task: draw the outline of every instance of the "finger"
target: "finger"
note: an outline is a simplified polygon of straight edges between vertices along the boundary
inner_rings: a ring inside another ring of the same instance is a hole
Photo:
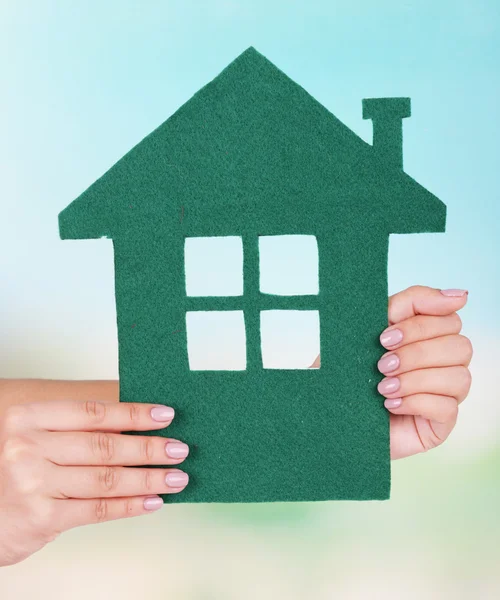
[[[47,432],[43,431],[34,438],[46,459],[58,465],[88,466],[97,465],[121,466],[162,465],[175,465],[180,463],[189,455],[189,446],[175,439],[149,436],[136,436],[103,432]]]
[[[441,424],[451,423],[455,425],[458,414],[458,403],[454,397],[434,394],[415,394],[396,399],[386,399],[383,404],[392,414],[403,415],[417,415]]]
[[[321,364],[320,355],[318,355],[315,359],[313,363],[311,364],[309,368],[313,369],[317,369],[320,368]]]
[[[174,409],[170,407],[159,405],[135,403],[114,403],[95,401],[69,401],[65,402],[52,402],[23,405],[23,414],[26,425],[35,428],[53,431],[145,431],[163,428],[170,424],[174,416]]]
[[[388,398],[394,399],[416,394],[427,393],[454,397],[458,402],[462,402],[466,397],[469,391],[471,384],[471,375],[469,370],[463,366],[452,366],[454,367],[433,368],[425,369],[404,373],[396,377],[385,377],[378,385],[378,389],[379,393]]]
[[[389,298],[389,322],[391,325],[420,314],[439,316],[443,316],[448,315],[462,308],[466,304],[468,292],[465,290],[440,290],[423,286],[414,286],[394,295]]]
[[[63,531],[80,526],[125,518],[140,516],[154,512],[163,506],[163,500],[158,496],[142,496],[119,498],[98,498],[89,500],[71,499],[56,499],[56,510],[59,531]]]
[[[380,336],[380,341],[381,345],[388,349],[395,349],[415,342],[447,335],[455,335],[460,333],[462,326],[461,320],[457,313],[453,313],[445,316],[434,316],[418,315],[407,319],[387,328]]]
[[[378,364],[379,371],[384,374],[393,377],[406,372],[429,368],[454,366],[459,365],[468,366],[472,357],[472,346],[468,338],[460,335],[451,335],[414,343],[383,355]]]
[[[445,441],[455,426],[458,415],[458,405],[456,399],[448,396],[428,394],[415,394],[396,400],[386,399],[384,404],[391,414],[391,445],[399,454],[393,458],[399,458],[438,446]],[[397,419],[406,416],[417,417],[404,423]],[[422,448],[408,448],[408,445],[421,444]]]
[[[188,483],[189,479],[186,473],[177,469],[137,468],[103,466],[99,467],[80,467],[54,466],[53,470],[49,477],[48,487],[55,498],[81,498],[79,499],[122,497],[142,495],[178,493],[184,489]]]

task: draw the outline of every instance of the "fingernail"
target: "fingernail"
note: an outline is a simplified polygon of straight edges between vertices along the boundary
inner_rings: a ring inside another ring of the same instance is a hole
[[[151,409],[151,415],[152,419],[158,422],[165,422],[170,421],[174,418],[175,412],[173,408],[165,406],[156,406]]]
[[[451,297],[462,297],[467,294],[468,294],[468,290],[456,289],[444,289],[446,290],[441,290],[441,292],[444,296]]]
[[[384,331],[381,335],[380,340],[381,344],[385,347],[390,347],[395,345],[401,342],[403,338],[403,332],[399,329],[392,329]]]
[[[164,504],[162,498],[158,496],[152,496],[144,499],[144,506],[145,510],[150,511],[154,511],[160,509],[163,505]]]
[[[171,458],[176,459],[186,458],[189,453],[189,448],[186,444],[178,442],[168,442],[165,448],[167,456]]]
[[[380,372],[384,373],[389,373],[396,370],[400,365],[400,360],[396,354],[390,354],[381,358],[378,362],[378,368]]]
[[[178,488],[185,487],[190,479],[187,474],[183,472],[171,472],[166,475],[166,484],[170,487]]]
[[[400,382],[399,378],[387,378],[383,380],[378,384],[378,390],[380,394],[384,395],[391,394],[397,391],[400,387]]]
[[[398,398],[394,399],[386,399],[384,402],[384,406],[388,409],[394,409],[400,407],[402,403],[402,399],[401,398]]]

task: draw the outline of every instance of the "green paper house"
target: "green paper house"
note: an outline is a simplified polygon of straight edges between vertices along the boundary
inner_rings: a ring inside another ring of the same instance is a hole
[[[112,238],[114,247],[116,300],[119,342],[120,399],[124,402],[163,403],[175,407],[177,417],[169,428],[153,434],[181,439],[190,445],[191,454],[182,466],[190,476],[190,483],[183,493],[164,497],[170,502],[243,502],[389,498],[390,487],[389,430],[387,413],[375,387],[380,379],[375,365],[383,351],[377,339],[387,324],[387,264],[389,234],[445,231],[446,206],[402,170],[402,119],[410,116],[409,98],[364,99],[362,117],[373,120],[373,145],[368,145],[311,96],[253,48],[249,49],[129,152],[59,215],[61,239]],[[260,236],[307,235],[316,237],[319,261],[319,293],[289,296],[262,293],[259,278],[259,240]],[[263,310],[319,311],[321,362],[319,369],[271,369],[263,367],[260,326]],[[246,369],[237,371],[189,369],[186,316],[195,311],[243,311],[246,340]],[[243,253],[243,290],[240,296],[188,297],[185,278],[185,248],[188,237],[240,237]]]

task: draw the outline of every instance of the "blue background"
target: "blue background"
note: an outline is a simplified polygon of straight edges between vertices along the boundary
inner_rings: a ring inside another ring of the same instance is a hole
[[[364,97],[411,96],[413,117],[404,121],[404,169],[448,205],[447,234],[391,237],[389,275],[391,293],[416,283],[438,287],[469,288],[469,303],[461,316],[477,351],[472,366],[474,381],[470,399],[464,404],[456,431],[442,449],[395,464],[392,501],[385,504],[314,505],[240,508],[236,515],[226,508],[176,507],[149,518],[71,532],[28,561],[0,574],[0,588],[17,600],[49,586],[47,598],[132,597],[156,591],[164,572],[178,598],[332,598],[368,598],[376,588],[387,598],[495,597],[500,587],[498,569],[499,441],[498,363],[500,324],[498,316],[500,235],[499,153],[500,5],[496,0],[446,0],[228,1],[0,1],[0,195],[2,224],[0,236],[1,312],[0,377],[112,378],[118,375],[111,241],[60,242],[56,214],[135,144],[156,127],[250,44],[256,47],[364,139],[371,142],[371,122],[361,120],[361,101]],[[210,265],[210,255],[202,258],[200,271]],[[52,585],[56,567],[60,585]],[[200,349],[209,342],[199,335]]]

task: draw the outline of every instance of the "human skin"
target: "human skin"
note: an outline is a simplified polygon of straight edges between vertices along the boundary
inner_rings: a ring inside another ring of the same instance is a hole
[[[120,404],[118,381],[94,381],[0,380],[0,566],[20,562],[53,540],[62,532],[77,526],[147,514],[161,508],[163,502],[157,494],[180,493],[188,483],[188,476],[179,468],[190,449],[181,441],[163,437],[123,435],[121,431],[152,431],[168,427],[175,415],[171,407],[154,404]],[[390,442],[392,459],[402,458],[431,449],[443,443],[455,426],[459,405],[467,395],[472,381],[468,367],[472,356],[471,342],[461,334],[461,321],[456,312],[467,303],[467,292],[460,290],[437,290],[417,285],[389,298],[389,326],[380,336],[381,344],[388,350],[378,362],[379,370],[386,376],[378,386],[390,414]],[[168,468],[132,468],[143,465],[166,465]]]
[[[390,414],[390,445],[391,459],[401,459],[442,445],[456,425],[459,405],[468,395],[471,385],[471,374],[468,368],[472,358],[473,350],[470,340],[461,334],[462,322],[457,313],[467,303],[468,291],[455,289],[439,290],[422,286],[413,286],[389,298],[388,313],[389,326],[380,336],[380,344],[388,350],[378,362],[379,371],[386,376],[378,385],[378,392],[386,398],[384,404]],[[312,366],[316,368],[319,364],[319,356]]]

